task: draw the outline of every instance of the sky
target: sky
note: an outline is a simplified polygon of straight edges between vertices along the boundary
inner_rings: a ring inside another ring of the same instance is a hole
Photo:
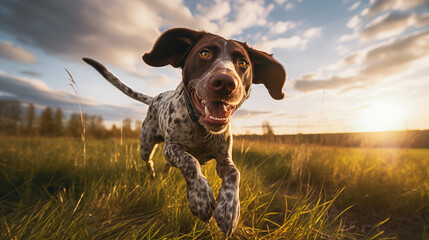
[[[66,115],[79,111],[78,103],[82,103],[85,113],[102,115],[107,125],[120,123],[121,118],[144,119],[147,106],[126,96],[101,77],[95,70],[81,61],[81,57],[90,57],[103,63],[126,84],[138,91],[154,96],[162,92],[174,89],[181,81],[181,71],[170,66],[155,68],[146,65],[141,59],[142,54],[149,51],[159,35],[170,28],[183,27],[211,32],[227,38],[246,42],[252,47],[271,53],[287,70],[287,80],[283,90],[286,96],[284,100],[275,100],[270,97],[263,85],[253,85],[251,96],[234,115],[231,123],[234,134],[262,133],[262,122],[268,121],[277,134],[353,132],[419,129],[429,129],[429,0],[273,0],[234,1],[222,0],[207,1],[177,0],[162,1],[150,0],[137,1],[93,0],[58,1],[52,0],[2,0],[0,4],[0,99],[14,99],[26,104],[33,103],[39,111],[47,106],[62,108]],[[77,84],[78,97],[71,85],[65,69],[70,72]]]

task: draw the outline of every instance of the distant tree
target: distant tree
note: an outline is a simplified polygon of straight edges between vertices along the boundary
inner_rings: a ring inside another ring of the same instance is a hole
[[[18,101],[17,101],[13,103],[11,107],[11,118],[13,122],[13,130],[15,134],[20,135],[21,124],[21,120],[22,110],[21,103]]]
[[[102,116],[96,115],[89,115],[86,120],[87,127],[87,131],[88,135],[89,136],[97,138],[103,138],[107,136],[107,132],[105,127],[104,124]]]
[[[0,131],[4,133],[11,134],[18,134],[19,132],[20,121],[21,113],[21,106],[20,102],[13,100],[2,100],[4,101],[0,101]]]
[[[76,113],[72,113],[67,123],[67,133],[69,136],[76,137],[81,137],[81,130],[82,128],[80,115]]]
[[[138,120],[136,120],[135,123],[134,131],[140,132],[141,127],[142,125],[142,121]]]
[[[97,130],[95,136],[99,138],[105,138],[107,135],[107,131],[105,127],[103,117],[99,115],[97,115],[95,122],[96,120]]]
[[[2,105],[4,104],[3,101],[0,101],[0,133],[2,133],[4,129],[4,122],[5,116],[4,118],[3,114],[4,116],[3,111],[4,106]]]
[[[94,115],[90,115],[86,116],[86,122],[85,120],[86,126],[87,135],[92,137],[96,131],[96,127],[97,128],[95,120],[96,116]]]
[[[35,111],[35,107],[33,103],[32,103],[28,106],[27,111],[25,127],[25,131],[27,135],[34,135],[36,132],[35,125],[36,115]]]
[[[120,131],[116,125],[114,124],[113,124],[110,130],[109,138],[110,137],[115,137],[113,138],[120,137]]]
[[[140,134],[141,127],[142,125],[142,121],[138,120],[136,120],[135,123],[134,132],[133,130],[134,134],[134,137],[139,138]]]
[[[123,120],[122,125],[123,136],[124,138],[128,138],[132,137],[133,133],[132,126],[131,128],[132,122],[133,121],[129,118],[127,118]]]
[[[265,121],[262,123],[263,135],[271,137],[274,136],[274,132],[273,129],[268,121]]]
[[[0,132],[2,132],[8,134],[14,134],[19,135],[20,133],[21,121],[21,117],[22,111],[20,102],[15,100],[3,100],[5,101],[0,101]]]
[[[61,109],[59,108],[57,108],[54,115],[53,122],[53,135],[58,136],[62,136],[63,134],[63,114]]]
[[[54,128],[53,113],[52,109],[50,107],[46,107],[42,112],[39,118],[40,134],[44,136],[52,136],[54,132]]]

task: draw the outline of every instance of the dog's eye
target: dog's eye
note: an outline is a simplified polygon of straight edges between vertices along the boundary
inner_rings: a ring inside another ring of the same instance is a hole
[[[210,58],[211,55],[209,51],[207,50],[202,50],[200,53],[201,57],[206,59]]]
[[[248,65],[247,61],[243,59],[242,59],[238,61],[238,66],[242,68],[246,68]]]

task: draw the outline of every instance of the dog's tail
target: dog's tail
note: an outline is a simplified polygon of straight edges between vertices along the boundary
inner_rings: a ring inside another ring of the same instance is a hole
[[[144,103],[148,104],[152,101],[153,97],[147,95],[142,93],[137,92],[132,89],[123,83],[100,63],[92,59],[88,58],[83,58],[82,60],[93,67],[107,80],[113,85],[125,94],[134,99]]]

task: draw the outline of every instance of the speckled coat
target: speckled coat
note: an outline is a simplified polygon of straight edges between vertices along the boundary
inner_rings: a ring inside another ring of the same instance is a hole
[[[183,80],[175,90],[162,93],[153,98],[144,94],[136,92],[121,82],[101,64],[85,57],[84,61],[91,65],[104,76],[107,80],[124,93],[133,98],[149,105],[146,117],[142,125],[140,139],[140,153],[143,160],[147,162],[147,168],[151,176],[155,177],[154,167],[152,159],[155,150],[160,142],[165,142],[164,155],[167,161],[164,170],[167,174],[171,166],[178,168],[184,176],[187,186],[187,196],[190,209],[193,214],[204,221],[209,221],[213,215],[219,227],[227,237],[231,235],[237,226],[240,213],[239,190],[240,174],[232,160],[232,137],[229,123],[229,119],[221,120],[222,124],[210,124],[205,121],[210,116],[205,116],[204,112],[192,112],[199,118],[193,119],[190,115],[193,107],[186,103],[189,92],[193,91],[198,102],[217,101],[227,105],[235,111],[249,96],[251,83],[263,83],[273,99],[283,99],[282,90],[286,77],[283,67],[269,55],[249,47],[245,44],[232,40],[226,40],[217,35],[178,28],[169,30],[160,36],[150,53],[144,55],[143,60],[149,65],[158,67],[168,65],[183,68]],[[212,190],[206,178],[201,171],[201,164],[215,158],[217,173],[222,180],[222,185],[215,202]],[[233,75],[235,83],[233,92],[219,93],[210,88],[210,81],[217,72]],[[202,49],[210,49],[213,59],[208,60],[199,58]],[[237,66],[237,61],[244,61],[249,62],[247,67]],[[239,60],[233,57],[240,54]]]

